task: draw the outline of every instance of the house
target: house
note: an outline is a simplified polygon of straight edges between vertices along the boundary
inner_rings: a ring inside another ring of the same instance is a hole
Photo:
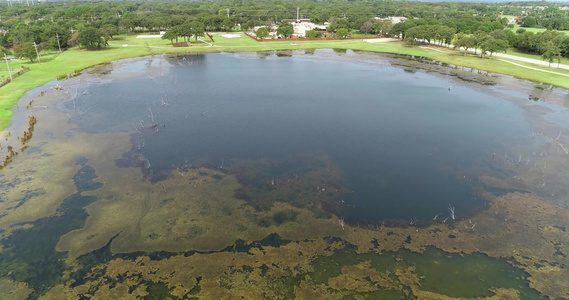
[[[375,17],[374,20],[383,21],[391,21],[392,24],[395,24],[406,21],[407,19],[406,17],[402,17],[398,16],[400,17],[389,17],[385,18]]]
[[[310,22],[310,19],[284,19],[286,20],[282,20],[282,22],[287,22],[292,24],[294,28],[294,32],[293,35],[301,38],[306,36],[306,31],[315,30],[326,31],[326,28],[331,24],[327,22],[321,25]]]

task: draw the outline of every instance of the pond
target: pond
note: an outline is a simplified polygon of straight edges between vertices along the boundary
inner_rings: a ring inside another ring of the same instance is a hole
[[[540,197],[535,213],[567,208],[566,165],[567,91],[536,85],[510,78],[414,58],[347,51],[318,50],[302,52],[223,53],[200,55],[157,56],[113,62],[86,70],[79,76],[37,88],[21,101],[11,131],[15,133],[28,126],[28,115],[38,119],[35,127],[30,122],[30,141],[19,137],[22,147],[2,171],[0,179],[3,189],[0,216],[0,283],[35,298],[46,293],[53,296],[84,286],[103,294],[114,289],[148,298],[168,295],[213,297],[207,283],[215,280],[217,288],[223,286],[220,274],[197,269],[189,273],[191,285],[183,288],[170,281],[152,277],[152,268],[125,282],[119,273],[108,274],[109,266],[125,270],[148,255],[157,269],[174,269],[166,260],[187,259],[183,264],[208,256],[204,266],[228,266],[234,293],[240,289],[235,276],[245,276],[275,287],[272,295],[263,290],[264,297],[304,297],[328,284],[340,297],[406,297],[436,293],[453,297],[485,297],[516,294],[524,299],[567,295],[562,287],[551,291],[541,286],[548,280],[530,284],[524,278],[542,274],[541,267],[565,265],[565,219],[546,215],[536,234],[523,233],[528,253],[515,258],[487,242],[501,235],[504,242],[521,237],[521,229],[507,225],[517,217],[506,197]],[[272,263],[288,271],[281,274],[272,269],[269,257],[261,266],[250,262],[240,254],[257,255],[256,249],[277,253]],[[549,245],[537,245],[546,227],[556,232]],[[288,250],[304,263],[296,266],[280,256]],[[104,289],[91,276],[101,276],[116,283]],[[446,287],[432,279],[443,276],[457,283]],[[469,253],[464,257],[449,254],[426,245],[455,253]],[[233,267],[225,257],[244,261]],[[519,212],[519,220],[526,220],[531,212]],[[89,268],[99,268],[98,275],[87,275]],[[73,282],[57,279],[65,272]],[[500,226],[513,233],[505,239]],[[43,272],[29,272],[39,264]],[[319,274],[332,267],[334,274]]]
[[[149,61],[139,61],[110,73],[117,74],[154,68],[156,73],[133,80],[106,82],[78,87],[80,96],[72,103],[67,102],[62,109],[88,111],[79,121],[84,131],[127,130],[156,125],[155,130],[145,130],[137,143],[144,144],[141,153],[147,159],[154,176],[186,164],[194,165],[198,162],[233,172],[233,160],[284,160],[301,154],[318,152],[330,156],[340,173],[338,180],[311,187],[325,193],[329,189],[342,189],[334,199],[346,205],[335,212],[351,221],[369,221],[378,222],[388,219],[413,219],[428,220],[438,214],[449,216],[448,205],[454,206],[458,215],[482,204],[477,200],[476,183],[448,170],[467,168],[475,161],[488,164],[492,159],[490,153],[500,152],[504,141],[511,143],[527,142],[529,125],[523,118],[511,122],[524,112],[515,105],[428,74],[410,74],[392,67],[303,58],[283,58],[247,59],[234,54],[188,55],[181,58],[156,58]],[[307,167],[308,161],[299,166],[283,166],[267,170],[251,184],[271,188],[271,181],[296,178]],[[118,122],[124,126],[116,128]]]

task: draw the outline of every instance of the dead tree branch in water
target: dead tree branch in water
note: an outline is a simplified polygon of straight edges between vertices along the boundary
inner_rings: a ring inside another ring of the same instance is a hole
[[[449,204],[449,206],[448,206],[451,216],[452,219],[455,220],[455,208]]]
[[[150,107],[148,107],[148,111],[149,109],[151,119],[152,125],[155,125],[155,121],[154,118],[153,113]]]
[[[131,124],[137,132],[141,135],[142,135],[142,134],[134,124],[134,123],[131,122]]]
[[[338,219],[339,224],[342,228],[342,230],[345,230],[345,224],[343,219]]]

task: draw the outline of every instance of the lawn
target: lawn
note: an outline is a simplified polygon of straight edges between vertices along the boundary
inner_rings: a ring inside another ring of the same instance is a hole
[[[521,26],[516,24],[515,26],[514,24],[514,31],[516,31],[520,28],[522,28],[529,32],[538,33],[543,32],[547,30],[546,28],[535,28],[521,27]],[[564,33],[565,35],[569,35],[569,31],[558,31]]]
[[[11,61],[10,66],[15,69],[29,66],[30,71],[17,78],[12,82],[0,89],[0,129],[6,128],[10,123],[10,117],[13,113],[10,109],[27,91],[60,77],[88,67],[106,62],[120,59],[166,53],[197,53],[231,51],[254,51],[329,48],[348,49],[411,55],[428,57],[445,63],[470,67],[495,73],[500,73],[552,84],[563,87],[569,88],[569,78],[563,76],[536,71],[528,72],[528,69],[492,59],[482,59],[469,55],[465,57],[458,52],[450,49],[442,48],[443,52],[418,47],[411,47],[401,42],[377,43],[368,43],[361,40],[325,40],[313,41],[291,40],[263,42],[258,42],[241,33],[229,33],[240,37],[224,37],[220,32],[213,35],[214,41],[212,47],[210,38],[201,38],[204,42],[192,40],[192,46],[175,48],[169,45],[170,41],[157,38],[149,38],[139,39],[134,35],[122,35],[109,42],[109,47],[99,50],[92,51],[76,48],[71,49],[59,54],[57,52],[42,54],[42,64],[25,61]],[[546,70],[557,71],[557,69],[517,62],[521,64]]]
[[[518,51],[517,49],[511,48],[509,48],[506,54],[508,54],[522,57],[535,59],[539,60],[543,60],[542,56],[534,54],[530,54]],[[565,64],[569,65],[569,60],[568,58],[564,58],[562,57],[560,61],[561,64]],[[554,67],[557,63],[557,61],[555,61],[555,63],[551,66]]]

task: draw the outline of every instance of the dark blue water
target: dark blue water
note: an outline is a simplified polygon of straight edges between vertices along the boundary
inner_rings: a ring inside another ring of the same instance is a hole
[[[481,204],[476,198],[475,181],[457,174],[491,158],[490,154],[513,142],[525,141],[529,127],[520,108],[513,104],[476,91],[470,87],[456,84],[451,79],[422,72],[410,73],[387,64],[366,64],[370,59],[369,53],[359,62],[336,57],[326,50],[322,50],[329,58],[320,57],[319,50],[314,57],[301,55],[290,57],[246,58],[238,54],[211,54],[172,58],[157,58],[130,63],[114,74],[124,75],[123,79],[88,86],[89,91],[77,99],[77,104],[90,110],[80,119],[83,125],[100,130],[120,128],[133,131],[133,124],[142,130],[141,125],[151,126],[151,114],[157,127],[143,130],[144,142],[143,152],[155,171],[168,170],[187,161],[206,160],[214,167],[234,158],[279,160],[299,154],[317,151],[331,155],[342,170],[341,185],[349,191],[340,197],[349,206],[341,213],[348,219],[356,221],[380,221],[386,219],[431,219],[438,213],[448,216],[447,205],[452,204],[459,215]],[[149,70],[147,75],[128,77],[130,72],[144,72]],[[385,59],[378,55],[370,58],[379,62]],[[353,59],[361,54],[350,54]]]

